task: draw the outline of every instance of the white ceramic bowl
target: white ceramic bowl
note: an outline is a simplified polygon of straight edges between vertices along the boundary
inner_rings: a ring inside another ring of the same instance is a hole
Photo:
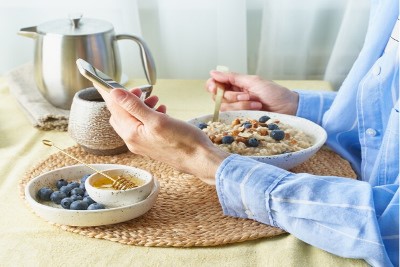
[[[120,176],[125,177],[129,176],[132,177],[136,177],[144,183],[138,186],[131,189],[123,190],[116,190],[111,188],[107,189],[95,187],[94,185],[96,181],[103,180],[107,180],[104,176],[99,173],[94,173],[86,179],[85,183],[85,187],[88,193],[93,200],[99,203],[101,203],[108,207],[115,207],[128,205],[136,203],[141,201],[145,199],[150,193],[154,185],[153,176],[148,172],[142,169],[137,168],[129,166],[122,166],[118,168],[102,171],[104,173],[108,175],[113,178]]]
[[[258,120],[262,116],[267,115],[273,119],[277,119],[284,123],[302,131],[308,135],[313,139],[313,145],[310,147],[299,151],[276,155],[268,156],[246,156],[262,162],[276,166],[288,170],[306,161],[320,149],[325,143],[327,136],[326,131],[320,126],[313,122],[303,118],[283,114],[261,111],[228,111],[226,112],[221,112],[219,117],[221,122],[230,124],[236,118],[246,118]],[[190,123],[197,126],[198,124],[203,122],[206,123],[212,120],[213,116],[214,115],[211,114],[195,118],[188,121]]]
[[[34,212],[40,217],[49,222],[66,225],[77,226],[95,226],[113,224],[130,220],[138,217],[144,214],[151,209],[155,202],[160,189],[158,182],[154,179],[154,185],[153,189],[148,197],[142,201],[134,204],[112,208],[108,208],[99,210],[75,210],[63,209],[60,205],[56,205],[51,202],[46,202],[42,201],[37,198],[37,193],[39,189],[45,186],[54,187],[57,180],[62,179],[79,181],[82,176],[93,173],[92,170],[83,165],[72,165],[44,173],[36,177],[29,181],[25,188],[25,199]],[[125,165],[111,164],[92,164],[92,166],[100,170],[120,168]]]

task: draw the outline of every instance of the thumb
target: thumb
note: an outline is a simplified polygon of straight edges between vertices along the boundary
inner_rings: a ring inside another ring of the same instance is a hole
[[[145,105],[142,100],[140,100],[137,96],[132,93],[122,89],[115,89],[111,90],[110,95],[112,100],[117,103],[125,110],[130,114],[142,122],[146,120],[146,119],[152,111],[152,110]]]

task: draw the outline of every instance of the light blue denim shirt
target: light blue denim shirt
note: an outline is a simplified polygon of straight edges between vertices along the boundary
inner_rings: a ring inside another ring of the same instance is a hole
[[[220,166],[216,175],[216,186],[219,199],[225,215],[252,219],[281,228],[310,244],[332,253],[343,257],[363,259],[372,266],[399,266],[399,53],[398,42],[387,45],[399,15],[399,0],[372,0],[369,27],[364,46],[352,69],[338,92],[298,91],[300,97],[297,115],[311,120],[323,126],[328,134],[327,145],[350,162],[358,176],[358,180],[331,176],[318,176],[305,173],[298,174],[236,155],[229,156]],[[395,30],[393,37],[400,36]]]

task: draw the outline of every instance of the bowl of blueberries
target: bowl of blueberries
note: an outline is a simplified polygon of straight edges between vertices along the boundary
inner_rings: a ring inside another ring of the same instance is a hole
[[[307,119],[289,115],[262,111],[227,111],[225,112],[220,112],[218,122],[212,122],[213,114],[206,115],[194,118],[188,121],[203,131],[215,145],[229,153],[239,154],[250,158],[288,170],[304,162],[317,152],[324,144],[327,138],[327,133],[321,126]]]
[[[29,205],[37,215],[50,222],[60,224],[75,226],[94,226],[111,224],[123,222],[141,216],[151,209],[155,202],[159,191],[159,184],[154,178],[154,184],[150,192],[147,197],[140,201],[118,206],[109,206],[106,204],[94,201],[86,189],[85,184],[86,181],[94,172],[86,166],[82,165],[72,165],[47,172],[40,175],[29,181],[25,188],[25,199]],[[111,169],[123,169],[127,166],[116,164],[92,164],[92,166],[101,171],[105,171]]]

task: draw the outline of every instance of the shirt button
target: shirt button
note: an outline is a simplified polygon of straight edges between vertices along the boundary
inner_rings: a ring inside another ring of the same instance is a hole
[[[378,76],[381,72],[381,67],[379,66],[375,66],[372,71],[373,75]]]
[[[377,133],[375,129],[369,128],[366,130],[366,134],[372,137],[376,136]]]

